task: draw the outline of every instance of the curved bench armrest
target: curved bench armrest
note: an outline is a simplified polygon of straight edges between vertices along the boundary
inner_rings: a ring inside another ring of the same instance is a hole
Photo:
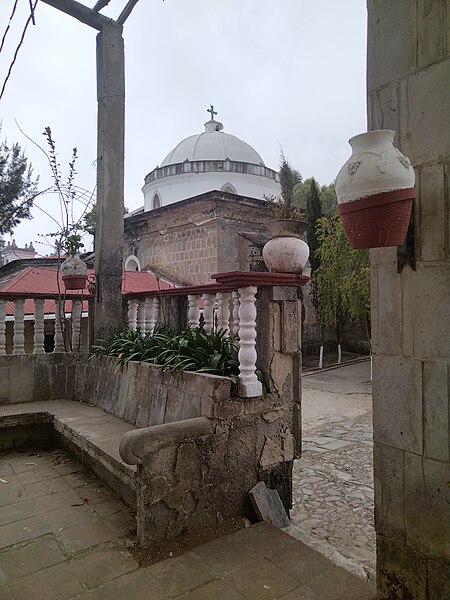
[[[119,450],[120,455],[124,462],[131,465],[136,465],[142,461],[145,456],[166,447],[182,442],[187,439],[194,439],[200,436],[215,432],[215,421],[206,417],[200,417],[186,420],[179,421],[143,428],[128,432],[121,439]]]

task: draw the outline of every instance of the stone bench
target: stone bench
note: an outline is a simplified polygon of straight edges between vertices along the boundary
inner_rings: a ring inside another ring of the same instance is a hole
[[[0,450],[5,451],[14,448],[40,444],[65,448],[83,464],[91,470],[121,498],[132,507],[136,509],[136,467],[125,463],[119,455],[119,445],[123,435],[138,428],[96,407],[88,406],[76,401],[66,400],[50,400],[6,405],[0,406]]]

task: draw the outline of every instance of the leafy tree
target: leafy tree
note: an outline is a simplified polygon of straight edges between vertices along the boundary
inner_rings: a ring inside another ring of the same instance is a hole
[[[90,210],[84,215],[81,227],[86,233],[95,237],[96,217],[96,204],[94,204]]]
[[[330,183],[329,185],[321,185],[319,191],[319,196],[322,213],[326,216],[331,216],[334,212],[337,205],[337,202],[334,183]],[[307,201],[310,191],[312,178],[308,178],[302,182],[295,185],[293,192],[293,205],[301,209],[306,210],[307,206]]]
[[[335,213],[337,206],[337,200],[334,182],[327,185],[321,186],[320,191],[320,199],[321,207],[322,211],[325,216],[331,216]]]
[[[5,141],[0,143],[0,235],[11,232],[19,223],[22,219],[30,219],[31,215],[30,211],[37,192],[38,177],[33,181],[33,171],[19,145],[16,143],[9,147]]]
[[[339,344],[344,321],[350,317],[355,323],[365,323],[367,336],[370,342],[369,330],[370,308],[370,271],[368,254],[367,250],[353,250],[348,244],[341,220],[338,215],[331,218],[322,217],[318,222],[317,237],[320,245],[316,252],[321,264],[314,274],[313,280],[317,305],[317,314],[319,321],[324,327],[329,326],[335,330]]]

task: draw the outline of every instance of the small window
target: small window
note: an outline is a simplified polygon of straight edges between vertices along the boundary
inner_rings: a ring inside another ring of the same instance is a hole
[[[127,271],[138,271],[138,273],[141,269],[140,264],[138,259],[135,255],[131,255],[126,259],[124,269]]]
[[[158,194],[156,192],[153,198],[153,209],[157,209],[160,208],[161,204],[160,198]]]
[[[228,182],[222,186],[221,191],[228,193],[235,194],[237,194],[237,190],[236,189],[232,184]]]

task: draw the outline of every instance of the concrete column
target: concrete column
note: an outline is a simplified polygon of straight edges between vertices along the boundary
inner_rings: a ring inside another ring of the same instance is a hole
[[[416,600],[440,600],[450,597],[449,560],[450,522],[449,481],[450,317],[450,266],[448,173],[450,158],[450,77],[449,42],[446,27],[449,8],[446,0],[368,0],[368,113],[369,129],[389,128],[397,131],[396,144],[412,161],[417,175],[414,228],[417,269],[413,272],[408,266],[398,275],[396,248],[371,250],[372,284],[372,330],[374,354],[373,400],[374,404],[375,514],[377,537],[377,583],[379,600],[410,598]]]
[[[121,27],[112,24],[104,25],[97,37],[97,76],[98,124],[97,193],[95,270],[97,277],[94,331],[95,340],[101,339],[123,329],[123,321],[121,287],[122,280],[124,201],[124,128],[125,100],[124,67],[124,43],[121,32]]]

